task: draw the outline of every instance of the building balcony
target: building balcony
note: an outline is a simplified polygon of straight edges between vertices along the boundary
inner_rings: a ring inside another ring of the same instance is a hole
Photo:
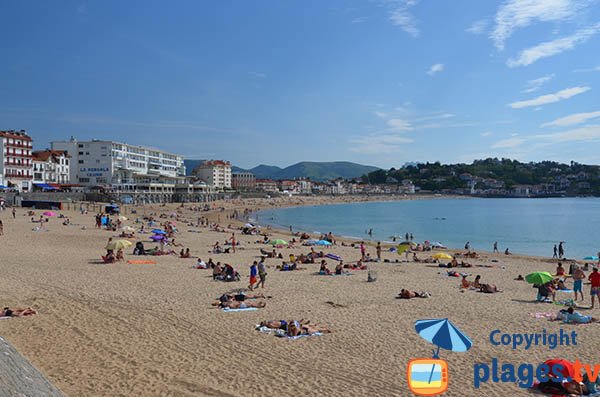
[[[31,175],[24,175],[12,173],[6,173],[5,176],[5,178],[9,178],[24,179],[33,179],[33,176]]]
[[[33,156],[29,154],[21,154],[6,152],[5,155],[6,157],[10,157],[27,158],[32,158]]]
[[[23,168],[32,168],[32,164],[30,163],[18,163],[9,161],[5,161],[4,164],[6,166],[16,167]]]
[[[7,141],[6,145],[7,147],[22,148],[32,148],[32,144],[30,143],[20,143],[22,144],[14,143],[8,143]]]

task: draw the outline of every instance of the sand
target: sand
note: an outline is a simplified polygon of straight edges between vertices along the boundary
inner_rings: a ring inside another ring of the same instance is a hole
[[[518,275],[540,270],[553,272],[557,263],[541,258],[484,254],[480,260],[468,259],[472,264],[494,264],[500,267],[463,269],[505,290],[491,295],[459,290],[460,279],[445,276],[446,270],[427,263],[376,263],[369,266],[378,273],[378,281],[368,284],[365,270],[348,277],[315,276],[318,265],[302,265],[308,270],[282,273],[274,268],[281,260],[267,259],[269,270],[266,289],[259,291],[271,296],[265,308],[257,311],[225,313],[209,305],[219,294],[247,286],[249,267],[263,245],[254,243],[259,237],[235,234],[244,247],[233,254],[208,255],[209,247],[216,241],[224,241],[230,235],[180,224],[177,241],[190,248],[193,255],[234,264],[243,276],[239,283],[213,282],[210,270],[193,270],[194,260],[168,256],[155,257],[157,265],[98,264],[108,238],[118,233],[95,229],[93,215],[66,211],[73,225],[63,227],[61,219],[51,218],[48,232],[36,232],[24,209],[18,209],[15,221],[7,210],[1,214],[5,235],[0,237],[0,305],[37,308],[37,316],[0,321],[0,333],[68,396],[259,396],[287,394],[313,396],[409,396],[405,369],[410,358],[430,357],[433,346],[419,337],[414,330],[415,320],[447,317],[473,340],[473,348],[467,353],[440,352],[451,368],[449,396],[480,396],[528,395],[514,383],[485,384],[478,391],[473,388],[473,365],[497,357],[500,362],[537,364],[554,357],[592,362],[596,360],[600,325],[573,326],[531,317],[532,312],[558,312],[559,305],[533,303],[536,291],[529,284],[512,280]],[[489,333],[496,328],[509,333],[557,332],[561,329],[578,332],[578,346],[550,349],[541,345],[526,351],[490,345]],[[292,341],[257,332],[253,326],[263,319],[294,319],[304,318],[331,327],[332,334]],[[208,214],[226,226],[229,209],[269,205],[263,199],[254,201],[218,203],[227,209]],[[429,299],[394,300],[400,288],[429,291],[432,295]],[[340,246],[325,250],[343,256],[346,262],[360,258],[358,249]],[[155,211],[168,213],[177,207],[140,207],[138,215]],[[281,250],[285,256],[309,251],[306,247]],[[195,213],[183,209],[183,217],[193,220],[207,213]],[[284,199],[278,199],[275,205],[306,204]],[[401,259],[396,253],[384,252],[384,259]],[[600,316],[600,308],[583,312]],[[289,239],[284,233],[274,231],[273,236]],[[586,299],[589,305],[589,286],[585,285]],[[375,257],[375,250],[371,245],[368,250]],[[125,259],[138,259],[128,254]]]

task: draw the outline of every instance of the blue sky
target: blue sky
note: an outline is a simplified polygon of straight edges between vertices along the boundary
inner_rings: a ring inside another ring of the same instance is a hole
[[[322,161],[347,160],[389,168],[413,161],[467,162],[491,156],[516,158],[523,161],[554,160],[600,164],[600,0],[576,0],[436,1],[432,0],[174,1],[39,1],[0,2],[2,60],[0,64],[0,129],[28,129],[39,149],[45,148],[52,139],[112,139],[163,148],[191,158],[222,158],[244,167],[266,164],[286,166],[301,160]]]

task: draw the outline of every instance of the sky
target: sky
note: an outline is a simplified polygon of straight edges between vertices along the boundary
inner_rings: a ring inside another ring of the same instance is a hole
[[[417,161],[464,162],[490,157],[504,157],[526,161],[552,160],[600,165],[600,0],[512,0],[496,1],[450,0],[310,0],[294,1],[222,0],[42,1],[0,1],[0,129],[26,129],[33,138],[35,149],[45,149],[51,140],[104,139],[162,148],[190,159],[224,159],[247,169],[260,164],[286,166],[301,161],[350,161],[387,168]]]

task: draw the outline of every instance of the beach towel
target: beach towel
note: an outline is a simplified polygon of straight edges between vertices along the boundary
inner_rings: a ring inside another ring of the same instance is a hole
[[[256,330],[263,333],[275,333],[275,336],[283,338],[285,338],[293,340],[299,339],[304,337],[317,336],[322,336],[323,334],[319,332],[316,333],[311,335],[306,335],[306,334],[294,336],[288,336],[286,332],[284,330],[280,329],[275,329],[269,328],[265,326],[256,325]]]
[[[570,294],[574,293],[574,291],[570,289],[557,289],[556,292],[557,292],[572,293]]]
[[[259,309],[257,308],[252,307],[244,308],[227,308],[227,307],[222,309],[223,312],[230,312],[249,311],[255,311]]]
[[[1,318],[0,316],[0,320],[4,320],[12,318],[9,316],[2,316]]]
[[[537,319],[545,318],[552,319],[556,318],[556,314],[551,312],[537,312],[535,313],[530,313],[531,316]]]
[[[329,253],[324,256],[326,257],[333,260],[340,261],[343,259],[339,256],[334,254]]]
[[[127,263],[130,264],[156,264],[156,261],[152,260],[128,260]]]

